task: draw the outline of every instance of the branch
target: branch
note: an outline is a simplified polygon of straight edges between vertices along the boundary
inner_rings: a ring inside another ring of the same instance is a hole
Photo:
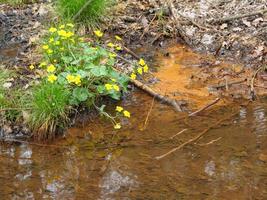
[[[243,18],[252,16],[257,15],[262,15],[267,12],[267,9],[263,9],[263,10],[256,11],[244,14],[232,16],[219,19],[213,20],[212,19],[211,23],[222,23],[234,20]]]

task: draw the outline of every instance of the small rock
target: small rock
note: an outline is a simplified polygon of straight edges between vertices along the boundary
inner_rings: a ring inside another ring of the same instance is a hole
[[[9,88],[13,85],[12,84],[11,82],[7,82],[3,84],[3,87],[5,88]]]

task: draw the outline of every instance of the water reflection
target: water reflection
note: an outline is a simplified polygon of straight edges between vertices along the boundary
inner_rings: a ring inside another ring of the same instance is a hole
[[[27,144],[15,145],[0,145],[0,192],[3,199],[99,199],[103,200],[114,199],[230,199],[267,199],[267,164],[263,159],[259,161],[259,155],[265,155],[267,151],[267,142],[263,139],[266,134],[266,114],[267,105],[259,105],[247,107],[241,107],[238,115],[232,120],[208,132],[199,143],[204,144],[218,137],[223,137],[218,142],[204,146],[195,145],[188,146],[183,149],[160,161],[155,161],[154,156],[162,154],[183,142],[188,140],[207,127],[208,123],[215,123],[223,115],[232,115],[232,109],[224,108],[219,112],[210,112],[211,117],[208,122],[206,116],[193,117],[190,121],[177,121],[178,116],[174,112],[167,110],[161,105],[155,104],[146,129],[141,129],[146,115],[145,110],[149,110],[152,101],[148,96],[143,99],[139,96],[130,108],[134,111],[129,129],[126,136],[124,130],[117,132],[115,136],[131,137],[130,141],[134,142],[136,146],[120,149],[103,149],[92,151],[92,141],[85,137],[75,137],[72,142],[63,141],[61,145],[68,145],[68,149],[64,148],[46,147],[42,148]],[[147,141],[168,138],[184,128],[188,128],[188,132],[181,135],[170,143],[160,145],[152,143],[151,145],[140,145]],[[91,124],[85,128],[76,129],[77,132],[87,132],[109,134],[112,130],[95,122],[95,126]],[[100,131],[99,126],[104,127]],[[143,108],[139,107],[142,102]]]

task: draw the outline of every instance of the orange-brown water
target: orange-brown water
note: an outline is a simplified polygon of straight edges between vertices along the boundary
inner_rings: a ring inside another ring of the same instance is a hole
[[[123,128],[116,132],[109,123],[100,119],[89,121],[70,129],[65,138],[55,141],[52,145],[43,147],[29,144],[0,144],[0,199],[105,199],[171,199],[219,199],[267,199],[267,101],[263,99],[262,102],[254,103],[247,106],[231,105],[214,107],[205,111],[198,116],[182,119],[180,113],[176,113],[168,106],[155,102],[146,125],[145,121],[153,99],[140,91],[135,91],[120,104],[132,113],[131,120],[123,120]],[[221,119],[228,117],[228,119],[207,132],[201,139],[172,154],[161,160],[156,160],[155,157],[163,154],[182,143],[187,141],[208,127],[214,125]],[[170,141],[165,141],[183,129],[188,130]],[[205,88],[201,90],[200,94],[206,94]],[[199,95],[198,91],[192,91],[193,95]]]

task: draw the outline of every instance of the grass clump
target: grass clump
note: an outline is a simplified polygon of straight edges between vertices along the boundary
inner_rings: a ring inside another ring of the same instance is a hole
[[[65,127],[68,120],[68,114],[70,110],[69,106],[70,91],[62,85],[58,84],[54,84],[43,82],[41,84],[36,86],[33,90],[33,94],[32,98],[30,102],[31,111],[28,123],[35,133],[34,135],[38,140],[45,139],[50,139],[54,138],[55,134],[56,128],[61,128]]]
[[[59,13],[61,13],[63,19],[71,19],[75,18],[74,20],[92,25],[99,23],[102,18],[106,15],[107,9],[112,3],[112,0],[89,0],[89,4],[87,0],[58,0],[57,6],[58,8]],[[81,11],[83,11],[79,14],[77,14]]]

